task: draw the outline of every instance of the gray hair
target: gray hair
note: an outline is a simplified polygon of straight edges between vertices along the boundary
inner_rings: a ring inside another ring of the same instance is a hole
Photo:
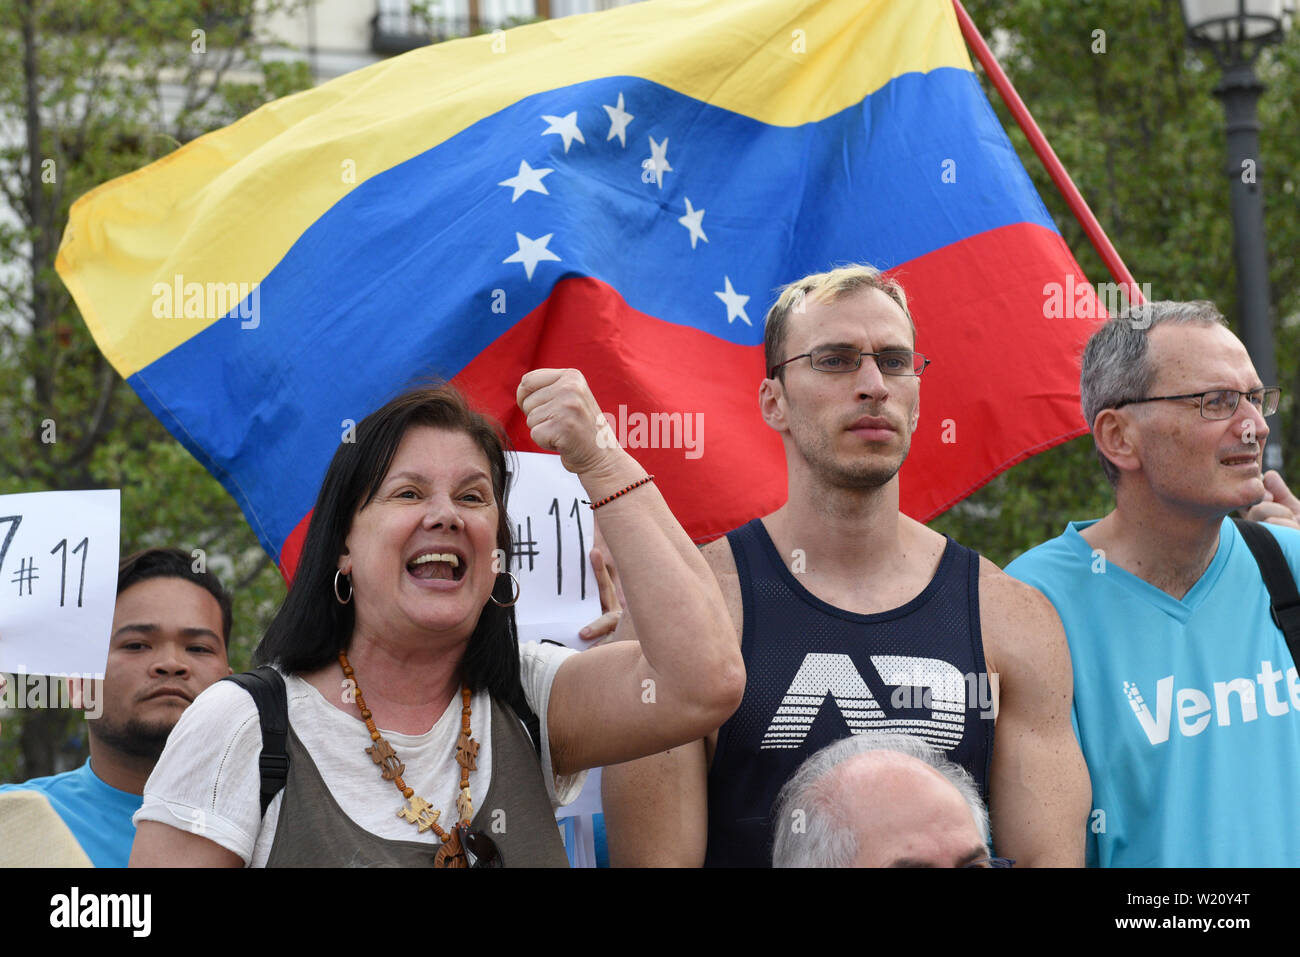
[[[971,775],[918,738],[904,735],[867,733],[851,735],[823,748],[807,759],[783,787],[776,800],[773,867],[849,867],[858,853],[857,843],[851,828],[846,826],[837,807],[833,771],[849,759],[870,752],[892,752],[918,760],[940,773],[965,798],[983,843],[987,846],[990,838],[988,814]],[[795,820],[800,820],[802,828],[794,827]]]
[[[1227,327],[1227,322],[1214,304],[1204,300],[1187,302],[1158,301],[1130,307],[1128,317],[1110,319],[1089,338],[1083,354],[1080,383],[1082,412],[1091,431],[1100,412],[1123,401],[1144,397],[1151,387],[1156,371],[1149,355],[1149,333],[1163,323],[1188,324],[1218,324]],[[1119,469],[1098,450],[1097,454],[1106,477],[1113,487],[1118,485]]]

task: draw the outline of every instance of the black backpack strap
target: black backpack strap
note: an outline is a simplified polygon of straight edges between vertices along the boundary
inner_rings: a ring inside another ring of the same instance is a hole
[[[529,704],[521,686],[515,700],[508,703],[508,707],[525,727],[540,762],[541,754],[540,720]]]
[[[512,707],[519,719],[524,725],[529,735],[539,760],[541,756],[540,721],[538,717],[525,700],[521,700],[519,707]]]
[[[1300,664],[1300,595],[1293,575],[1280,546],[1275,537],[1258,523],[1233,517],[1237,527],[1259,566],[1263,580],[1270,594],[1272,618],[1284,635],[1294,663]]]
[[[259,759],[261,812],[264,816],[272,800],[285,787],[289,766],[289,757],[287,751],[288,713],[286,685],[280,673],[270,666],[263,666],[248,672],[230,676],[224,679],[236,683],[251,695],[258,709],[262,735],[262,749]]]

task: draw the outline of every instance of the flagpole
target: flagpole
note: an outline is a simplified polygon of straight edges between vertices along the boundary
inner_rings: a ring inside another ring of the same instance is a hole
[[[952,0],[963,36],[1054,182],[1114,280],[1127,285],[1130,302],[1143,302],[1142,296],[1133,277],[1017,92],[998,62],[960,0]]]

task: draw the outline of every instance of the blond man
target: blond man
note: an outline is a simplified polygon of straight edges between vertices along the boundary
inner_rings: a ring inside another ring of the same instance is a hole
[[[774,802],[781,787],[809,755],[849,733],[880,732],[917,736],[969,772],[990,804],[996,853],[1025,865],[1081,865],[1090,784],[1070,723],[1070,661],[1060,621],[1047,599],[973,552],[899,513],[899,472],[919,420],[921,373],[930,360],[915,351],[916,333],[903,288],[866,265],[806,277],[786,287],[766,318],[767,376],[759,387],[759,412],[784,441],[790,497],[781,507],[705,547],[704,556],[722,586],[746,664],[748,683],[740,709],[718,731],[692,745],[605,770],[604,801],[611,858],[615,865],[768,866],[777,832],[800,822],[775,819]],[[615,638],[635,638],[635,608],[621,619]]]

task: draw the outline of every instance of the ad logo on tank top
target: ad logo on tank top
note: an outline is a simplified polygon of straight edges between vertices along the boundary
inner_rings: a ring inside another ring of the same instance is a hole
[[[1256,686],[1262,691],[1264,714],[1273,717],[1285,716],[1293,709],[1300,712],[1300,678],[1294,665],[1284,672],[1275,669],[1269,660],[1261,660],[1259,673],[1251,677],[1238,677],[1212,683],[1212,695],[1195,687],[1175,688],[1175,675],[1169,675],[1157,681],[1154,715],[1135,682],[1123,681],[1123,689],[1129,704],[1152,746],[1169,741],[1173,716],[1176,708],[1178,730],[1183,737],[1194,737],[1205,731],[1212,722],[1223,727],[1233,725],[1234,712],[1242,723],[1254,722],[1260,715]],[[1285,693],[1280,685],[1284,676],[1286,680]]]
[[[906,734],[919,738],[941,750],[953,750],[961,741],[965,730],[967,681],[960,671],[947,661],[926,657],[878,655],[869,658],[883,683],[900,688],[890,703],[898,708],[914,702],[928,710],[928,718],[913,717],[889,718],[868,687],[849,655],[812,653],[806,655],[762,738],[760,749],[793,749],[801,746],[828,697],[833,698],[853,734],[870,732]],[[910,689],[921,689],[920,695],[911,695]]]

